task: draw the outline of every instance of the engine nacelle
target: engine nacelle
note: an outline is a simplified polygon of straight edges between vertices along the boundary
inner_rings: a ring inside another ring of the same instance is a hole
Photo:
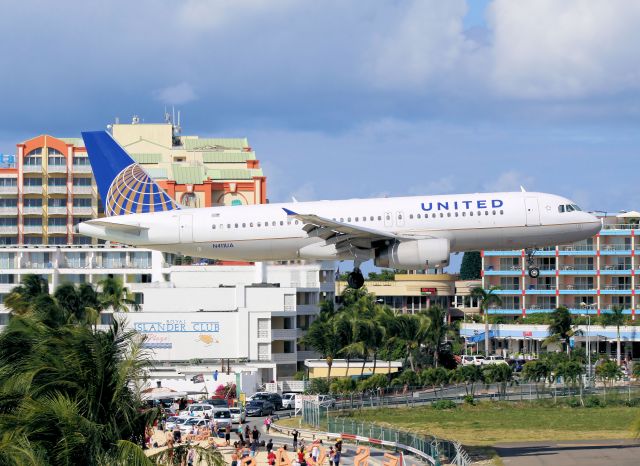
[[[448,265],[450,253],[450,245],[449,240],[441,238],[432,238],[434,239],[413,240],[401,242],[397,242],[385,248],[380,249],[376,251],[375,265],[379,267],[409,269],[409,270],[444,267]]]

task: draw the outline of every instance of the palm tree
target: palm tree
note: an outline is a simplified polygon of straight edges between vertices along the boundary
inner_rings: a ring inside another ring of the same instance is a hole
[[[402,345],[405,350],[405,366],[408,360],[412,371],[415,371],[413,356],[413,352],[421,347],[425,340],[429,324],[429,320],[425,314],[401,314],[396,316],[390,329],[392,335],[390,341]]]
[[[99,282],[102,291],[100,291],[98,300],[102,309],[109,310],[109,309],[113,312],[129,312],[131,307],[135,311],[140,311],[140,305],[136,303],[130,290],[122,284],[122,280],[111,277],[109,277]]]
[[[446,316],[447,312],[440,306],[436,305],[432,305],[426,310],[425,314],[429,321],[426,334],[426,338],[427,344],[433,352],[434,358],[434,363],[435,367],[438,367],[439,350],[446,335],[448,330],[448,326],[446,322]]]
[[[615,326],[617,333],[617,342],[616,361],[619,366],[621,363],[621,344],[620,327],[624,325],[626,318],[623,311],[622,307],[614,306],[610,311],[602,314],[602,327],[611,326]]]
[[[493,304],[500,306],[502,303],[501,297],[495,293],[501,288],[497,286],[493,286],[488,289],[486,289],[479,287],[474,288],[471,292],[471,296],[479,298],[480,302],[480,308],[484,317],[485,333],[484,337],[485,357],[488,357],[489,353],[489,337],[488,312],[489,307]]]
[[[302,342],[321,354],[328,366],[327,379],[328,384],[330,380],[333,362],[337,355],[340,349],[340,342],[336,328],[335,320],[330,313],[321,311],[319,317],[313,321],[303,339]]]
[[[548,329],[549,337],[543,341],[543,346],[560,341],[566,345],[566,351],[568,355],[570,352],[570,338],[580,333],[573,325],[570,312],[565,306],[560,306],[553,311],[550,315],[550,323]]]
[[[49,294],[47,281],[41,275],[28,274],[23,277],[20,285],[13,288],[4,300],[4,304],[14,315],[23,315],[31,310],[34,299],[40,296]]]

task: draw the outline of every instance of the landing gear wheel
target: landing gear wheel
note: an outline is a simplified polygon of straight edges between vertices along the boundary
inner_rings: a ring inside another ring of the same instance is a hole
[[[528,273],[531,278],[536,278],[540,275],[540,271],[539,268],[535,267],[531,267],[528,269]]]
[[[364,284],[364,278],[359,268],[355,268],[352,272],[348,274],[347,282],[349,287],[353,289],[361,289]]]

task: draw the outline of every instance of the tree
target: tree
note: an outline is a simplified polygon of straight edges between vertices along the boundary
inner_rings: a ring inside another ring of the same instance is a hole
[[[489,338],[488,313],[489,307],[493,304],[498,305],[502,305],[502,301],[499,295],[495,294],[501,287],[493,286],[486,290],[481,287],[474,288],[471,292],[471,296],[479,298],[480,302],[480,308],[484,318],[485,330],[484,342],[485,350],[485,357],[488,357],[489,353]]]
[[[476,280],[481,278],[481,274],[482,262],[481,255],[479,251],[470,251],[464,253],[463,258],[461,263],[460,274],[460,280]]]
[[[395,271],[388,269],[383,269],[379,272],[370,272],[368,275],[368,280],[377,281],[391,281],[395,280]]]
[[[433,352],[434,358],[434,364],[437,368],[440,347],[444,340],[448,330],[448,326],[446,322],[446,311],[441,306],[433,305],[426,310],[425,314],[429,321],[426,331],[426,342],[429,349]]]
[[[321,354],[325,360],[328,368],[327,375],[327,384],[330,380],[333,362],[337,355],[340,349],[340,342],[335,323],[330,311],[324,309],[316,320],[312,322],[302,342]]]
[[[491,364],[484,367],[482,371],[484,380],[487,384],[494,383],[498,384],[500,396],[504,399],[506,396],[506,387],[513,382],[513,369],[507,364]]]
[[[522,380],[529,382],[534,382],[536,385],[536,394],[538,397],[538,385],[541,381],[545,384],[551,373],[550,368],[546,361],[542,360],[535,360],[526,362],[523,368],[522,375]]]
[[[615,326],[617,334],[617,340],[616,361],[619,366],[621,363],[621,340],[620,327],[625,324],[626,317],[622,308],[618,306],[614,306],[611,310],[603,313],[602,316],[602,327],[611,326]]]
[[[390,329],[391,341],[401,345],[405,351],[405,366],[408,360],[412,371],[415,371],[413,352],[420,348],[425,339],[429,322],[427,317],[423,314],[399,314],[394,320]]]
[[[135,301],[132,294],[127,287],[123,285],[122,280],[113,277],[109,277],[99,282],[101,289],[99,296],[99,302],[101,307],[105,310],[110,310],[113,312],[128,312],[131,307],[135,311],[140,311],[140,306]]]
[[[596,377],[602,381],[604,389],[604,396],[606,401],[606,394],[607,386],[618,380],[622,377],[622,372],[619,365],[615,361],[607,360],[601,361],[601,364],[596,365],[595,371]]]
[[[548,327],[549,337],[543,341],[543,346],[547,346],[552,343],[560,341],[566,345],[566,351],[568,355],[570,352],[570,338],[578,334],[580,331],[574,328],[570,312],[566,307],[560,306],[553,311],[550,316],[551,319]]]
[[[35,299],[41,296],[49,294],[47,281],[41,275],[28,274],[23,277],[20,285],[14,287],[6,297],[3,304],[15,315],[23,315],[31,310]]]

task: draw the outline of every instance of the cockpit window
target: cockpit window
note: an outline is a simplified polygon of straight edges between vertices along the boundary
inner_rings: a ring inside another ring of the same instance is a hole
[[[572,208],[573,207],[575,211],[580,211],[582,210],[578,205],[574,204],[572,204]]]
[[[560,213],[564,213],[565,211],[565,207],[564,205],[560,205],[559,204],[558,209]]]
[[[571,212],[575,210],[572,205],[566,205],[566,210],[567,212]]]

